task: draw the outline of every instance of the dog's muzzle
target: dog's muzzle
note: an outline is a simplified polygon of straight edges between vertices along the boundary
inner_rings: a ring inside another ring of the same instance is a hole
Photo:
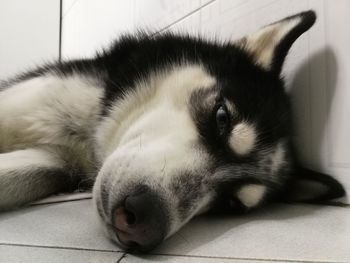
[[[160,198],[148,188],[143,187],[142,190],[127,196],[122,203],[113,209],[112,220],[119,242],[128,250],[134,250],[144,252],[151,250],[157,246],[158,244],[162,242],[166,234],[167,224],[166,214]]]

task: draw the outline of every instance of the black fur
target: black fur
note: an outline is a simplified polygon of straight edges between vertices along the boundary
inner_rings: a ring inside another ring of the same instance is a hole
[[[311,11],[306,11],[293,16],[287,17],[281,21],[286,21],[292,19],[296,17],[301,17],[301,22],[288,33],[277,47],[274,52],[274,56],[271,69],[277,74],[280,74],[282,69],[283,63],[288,52],[291,46],[297,38],[310,28],[314,24],[316,20],[316,16],[315,12]]]

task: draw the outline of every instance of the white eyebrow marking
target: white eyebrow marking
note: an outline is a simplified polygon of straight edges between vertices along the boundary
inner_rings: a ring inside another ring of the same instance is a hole
[[[254,126],[246,122],[242,122],[238,124],[237,124],[232,131],[230,136],[229,143],[231,147],[237,154],[241,155],[245,155],[252,151],[256,141],[257,133],[256,135],[256,130]]]

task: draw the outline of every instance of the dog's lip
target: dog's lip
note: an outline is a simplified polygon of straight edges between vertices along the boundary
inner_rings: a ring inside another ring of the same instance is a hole
[[[137,253],[141,252],[142,253],[146,253],[152,250],[156,247],[156,245],[152,246],[143,246],[131,240],[126,242],[124,241],[123,240],[123,236],[124,234],[124,238],[128,238],[132,234],[114,227],[113,229],[114,231],[117,243],[121,248],[127,252],[132,253]]]
[[[129,250],[130,248],[130,244],[127,243],[123,241],[121,237],[119,236],[124,234],[127,235],[128,233],[119,229],[115,228],[113,228],[113,230],[115,234],[116,240],[118,244],[121,248],[125,250]]]
[[[117,229],[115,229],[115,235],[117,239],[118,243],[121,248],[127,252],[132,253],[142,252],[143,253],[147,252],[153,249],[153,246],[152,248],[142,247],[137,243],[133,241],[129,241],[127,242],[123,241],[123,235],[125,239],[129,237],[127,236],[131,235],[127,232]]]
[[[116,236],[119,242],[124,246],[128,246],[127,242],[123,241],[123,238],[120,236],[130,236],[130,234],[128,232],[121,230],[117,228],[115,228],[115,230]]]
[[[137,242],[132,241],[133,234],[132,231],[126,231],[119,228],[115,228],[115,232],[119,242],[123,244],[125,246],[131,246],[129,245]],[[125,241],[125,239],[129,239],[131,241]]]

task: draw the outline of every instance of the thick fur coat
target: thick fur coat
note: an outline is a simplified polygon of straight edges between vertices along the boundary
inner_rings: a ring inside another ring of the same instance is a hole
[[[143,34],[122,37],[109,49],[98,54],[95,58],[50,64],[2,83],[0,93],[0,210],[11,209],[57,192],[73,190],[79,186],[93,187],[94,202],[102,223],[113,240],[126,249],[136,248],[142,251],[151,249],[178,230],[193,217],[204,212],[226,212],[247,211],[268,202],[277,200],[319,202],[344,195],[344,189],[334,178],[301,167],[293,149],[290,101],[280,74],[289,48],[298,37],[312,26],[315,20],[315,12],[307,11],[266,26],[256,33],[234,41],[220,42],[166,33],[154,36]]]

